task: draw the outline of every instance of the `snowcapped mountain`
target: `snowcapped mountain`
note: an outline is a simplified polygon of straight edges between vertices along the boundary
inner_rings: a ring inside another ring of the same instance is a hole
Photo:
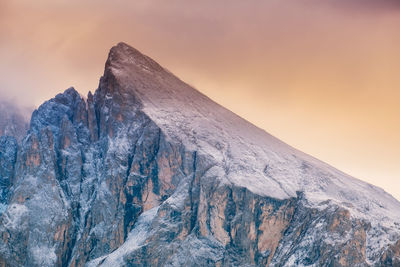
[[[46,102],[33,113],[28,133],[20,146],[9,138],[0,144],[0,181],[4,191],[0,206],[0,265],[7,266],[290,266],[400,266],[400,203],[381,189],[351,177],[320,161],[289,146],[214,102],[176,77],[151,59],[123,42],[111,49],[99,87],[93,96],[90,92],[86,100],[72,88]]]

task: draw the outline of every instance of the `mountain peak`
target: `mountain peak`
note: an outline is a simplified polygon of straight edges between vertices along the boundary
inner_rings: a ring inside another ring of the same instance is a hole
[[[123,42],[121,42],[116,45],[110,50],[106,64],[106,68],[114,68],[118,69],[125,68],[131,68],[135,67],[147,71],[163,71],[164,69],[156,62],[149,57],[143,54],[138,50],[127,44]]]
[[[159,87],[154,85],[155,81],[160,80],[160,77],[173,76],[156,62],[136,49],[122,42],[121,42],[110,49],[105,66],[104,74],[100,81],[99,90],[95,93],[100,97],[125,94],[128,97],[138,97],[138,88],[146,87],[146,90],[154,91],[154,89]]]
[[[285,199],[297,196],[297,192],[305,192],[308,201],[318,203],[321,194],[338,203],[352,203],[355,199],[359,200],[356,209],[362,215],[366,204],[365,198],[368,194],[368,206],[372,203],[378,207],[380,202],[384,202],[389,206],[399,211],[398,202],[389,195],[381,193],[380,189],[373,187],[359,180],[355,179],[316,159],[295,149],[216,103],[166,70],[153,60],[127,44],[120,43],[111,49],[106,66],[113,75],[105,78],[100,90],[106,94],[114,95],[115,91],[119,97],[114,97],[113,101],[119,100],[130,107],[139,105],[141,110],[170,138],[201,154],[205,154],[219,162],[229,161],[230,165],[222,168],[228,182],[247,188],[254,193],[279,199]],[[320,175],[328,178],[330,182],[321,186]],[[376,208],[373,212],[378,218],[382,209]],[[134,99],[128,103],[129,96]],[[265,171],[267,165],[269,172]]]

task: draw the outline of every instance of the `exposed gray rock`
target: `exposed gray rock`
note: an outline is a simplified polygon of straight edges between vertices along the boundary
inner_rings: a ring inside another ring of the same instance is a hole
[[[350,177],[292,148],[245,121],[212,101],[174,76],[151,59],[125,44],[121,43],[111,49],[98,90],[84,99],[72,88],[44,103],[33,113],[29,130],[20,147],[13,137],[1,137],[0,142],[1,213],[0,218],[0,266],[268,266],[395,266],[399,263],[400,249],[400,203],[382,190]]]

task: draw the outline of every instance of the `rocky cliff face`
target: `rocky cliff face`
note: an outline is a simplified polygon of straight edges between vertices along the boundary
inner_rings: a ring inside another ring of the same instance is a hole
[[[19,147],[15,139],[8,137],[0,138],[0,179],[2,187],[0,203],[0,266],[400,266],[400,203],[382,190],[350,177],[323,163],[290,147],[228,111],[178,79],[151,59],[125,44],[121,43],[111,49],[99,88],[85,99],[72,88],[46,102],[33,113],[28,133]]]
[[[9,102],[0,99],[0,212],[1,214],[6,207],[4,204],[9,192],[10,185],[13,183],[15,168],[18,146],[18,142],[21,142],[28,129],[28,122],[23,113],[20,109]]]

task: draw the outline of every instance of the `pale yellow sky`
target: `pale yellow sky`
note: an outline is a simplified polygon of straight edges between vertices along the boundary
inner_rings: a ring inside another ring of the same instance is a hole
[[[218,102],[291,145],[324,161],[356,177],[379,186],[400,200],[400,74],[400,3],[393,0],[333,0],[243,1],[235,0],[210,1],[159,0],[143,1],[121,1],[89,0],[85,1],[15,0],[0,0],[0,94],[26,105],[37,105],[72,85],[83,94],[97,87],[109,48],[120,41],[126,42],[147,54],[181,78]]]

